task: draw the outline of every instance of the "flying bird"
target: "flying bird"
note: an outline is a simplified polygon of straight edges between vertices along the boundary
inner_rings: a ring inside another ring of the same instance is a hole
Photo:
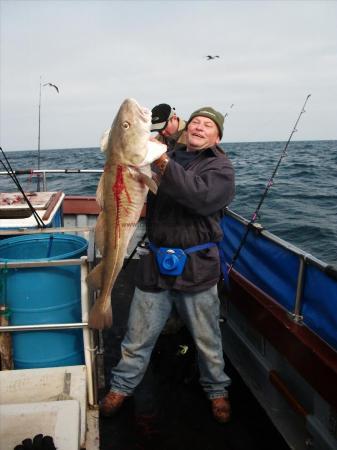
[[[217,55],[211,56],[213,55],[208,55],[206,56],[207,60],[211,60],[217,58],[219,58],[219,55]]]
[[[55,88],[58,94],[59,92],[59,90],[57,86],[51,83],[47,83],[43,84],[43,86],[47,86],[48,85]]]

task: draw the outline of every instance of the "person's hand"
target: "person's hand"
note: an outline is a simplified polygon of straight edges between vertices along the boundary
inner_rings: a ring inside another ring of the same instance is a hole
[[[158,159],[153,162],[154,165],[158,170],[161,176],[162,175],[163,175],[165,171],[166,167],[170,160],[166,153],[163,153]]]

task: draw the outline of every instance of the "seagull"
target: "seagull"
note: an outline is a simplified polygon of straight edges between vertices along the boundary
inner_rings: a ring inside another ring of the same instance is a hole
[[[58,94],[59,92],[59,90],[57,86],[51,83],[47,83],[43,84],[43,86],[47,86],[48,85],[55,88]]]
[[[211,60],[216,58],[220,58],[219,57],[218,55],[211,56],[213,55],[208,55],[206,56],[207,60]]]

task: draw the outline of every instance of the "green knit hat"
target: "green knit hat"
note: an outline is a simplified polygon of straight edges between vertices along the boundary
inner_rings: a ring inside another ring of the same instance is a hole
[[[197,116],[201,116],[206,117],[210,119],[217,125],[219,132],[220,139],[222,138],[223,132],[224,116],[219,112],[212,108],[213,107],[203,107],[199,109],[192,113],[188,121],[187,125],[190,123],[193,118]]]

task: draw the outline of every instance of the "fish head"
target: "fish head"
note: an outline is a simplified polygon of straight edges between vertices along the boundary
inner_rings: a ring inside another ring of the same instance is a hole
[[[103,142],[102,149],[107,153],[107,158],[113,163],[136,166],[142,163],[146,157],[148,150],[148,144],[150,135],[151,117],[151,110],[141,107],[136,100],[129,98],[122,103],[109,131],[106,142]]]

